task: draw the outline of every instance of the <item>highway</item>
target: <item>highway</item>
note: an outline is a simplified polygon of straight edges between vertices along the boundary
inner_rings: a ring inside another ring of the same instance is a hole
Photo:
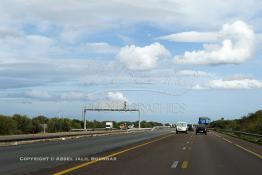
[[[104,175],[128,175],[161,174],[165,175],[178,174],[210,175],[223,174],[234,175],[232,174],[245,175],[249,174],[256,175],[261,175],[262,169],[262,146],[251,143],[227,136],[212,132],[207,135],[195,135],[194,133],[184,134],[176,134],[169,129],[162,129],[160,130],[150,131],[146,132],[82,138],[78,139],[55,142],[39,143],[0,148],[1,153],[0,162],[1,167],[0,174],[53,174],[58,175],[65,174],[76,175],[81,174]],[[63,161],[22,161],[18,159],[24,157],[54,157],[58,156],[63,157],[88,157],[92,159],[88,160],[76,161],[75,160]],[[104,158],[104,160],[98,159],[99,158]]]
[[[24,160],[30,158],[36,158],[77,157],[87,157],[99,153],[118,148],[149,139],[170,133],[170,130],[166,129],[151,131],[141,132],[137,132],[125,134],[108,135],[104,136],[86,137],[75,139],[62,140],[58,141],[44,142],[20,145],[0,147],[0,174],[30,174],[30,173],[34,174],[35,171],[41,171],[47,169],[52,169],[57,166],[67,163],[69,161],[65,161],[57,160],[59,161],[43,160]]]

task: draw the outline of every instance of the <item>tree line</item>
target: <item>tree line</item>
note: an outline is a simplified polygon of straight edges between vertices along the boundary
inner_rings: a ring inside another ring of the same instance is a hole
[[[58,132],[67,132],[72,130],[73,129],[79,129],[83,128],[83,121],[77,120],[78,119],[60,118],[49,118],[45,116],[42,115],[31,118],[25,115],[16,114],[12,116],[0,115],[0,135],[23,134],[33,134],[43,132],[43,129],[42,124],[47,124],[46,132],[51,132],[49,133]],[[106,121],[100,121],[94,120],[92,121],[87,121],[87,128],[105,128],[106,124]],[[156,126],[160,126],[163,124],[162,123],[150,121],[149,122],[145,121],[141,121],[141,124],[140,122],[142,128],[150,128]],[[138,128],[138,121],[133,122],[127,121],[123,121],[119,122],[113,121],[114,128],[119,128],[120,124],[133,125]]]
[[[212,127],[220,129],[231,130],[247,132],[253,133],[262,134],[262,110],[259,110],[254,113],[250,113],[247,115],[239,119],[230,120],[226,120],[222,119],[211,122],[210,125]]]

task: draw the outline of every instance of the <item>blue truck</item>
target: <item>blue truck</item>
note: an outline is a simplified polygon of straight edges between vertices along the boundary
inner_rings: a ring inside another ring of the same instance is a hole
[[[210,123],[210,118],[206,117],[199,117],[199,119],[198,124],[202,124],[207,125]]]
[[[210,122],[210,118],[206,117],[199,117],[198,126],[197,124],[196,131],[196,136],[198,133],[202,133],[206,135],[207,135],[207,127]]]

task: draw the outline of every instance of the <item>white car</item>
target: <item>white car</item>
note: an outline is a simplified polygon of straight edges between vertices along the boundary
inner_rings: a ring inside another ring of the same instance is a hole
[[[176,125],[176,133],[183,132],[187,134],[188,128],[187,127],[187,123],[185,122],[177,122]]]

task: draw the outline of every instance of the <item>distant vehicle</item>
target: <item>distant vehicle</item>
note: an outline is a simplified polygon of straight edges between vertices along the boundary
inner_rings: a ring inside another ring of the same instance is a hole
[[[175,124],[170,124],[172,125],[169,127],[174,128],[177,126]]]
[[[188,128],[187,127],[187,123],[185,122],[177,122],[176,125],[176,131],[177,135],[179,132],[183,132],[187,134]]]
[[[194,129],[192,124],[187,124],[188,131],[194,131]]]
[[[119,125],[119,128],[122,130],[126,130],[127,128],[127,127],[126,123],[123,123]]]
[[[201,124],[197,126],[196,129],[196,135],[199,133],[205,133],[203,134],[207,135],[207,129],[206,125]]]
[[[134,128],[134,124],[130,124],[132,125],[128,125],[128,129],[133,129]]]
[[[206,117],[199,117],[198,125],[199,124],[208,125],[210,122],[210,118]]]
[[[106,129],[108,130],[112,130],[113,128],[113,122],[106,122]]]
[[[210,118],[206,117],[199,117],[199,119],[198,124],[200,125],[196,126],[196,134],[200,133],[204,133],[206,136],[208,131],[207,127],[210,122]]]

